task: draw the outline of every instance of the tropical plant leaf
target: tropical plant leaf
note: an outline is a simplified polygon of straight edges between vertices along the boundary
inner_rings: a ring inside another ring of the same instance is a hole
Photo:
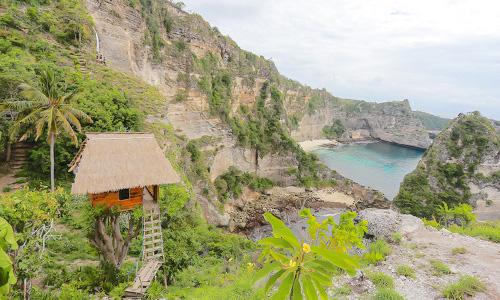
[[[301,281],[296,278],[295,279],[293,282],[292,293],[292,300],[303,300],[302,289],[300,282]]]
[[[273,287],[277,280],[285,274],[286,270],[284,269],[281,270],[272,275],[266,284],[264,290],[266,294],[267,294],[272,287]]]
[[[289,298],[294,280],[295,273],[291,272],[287,272],[288,275],[286,275],[277,291],[271,298],[271,300],[285,300]]]
[[[291,229],[286,226],[282,221],[267,211],[264,215],[265,220],[269,222],[271,225],[273,229],[273,233],[274,237],[279,238],[281,238],[285,240],[289,243],[296,249],[300,249],[300,244]]]
[[[317,292],[319,293],[319,298],[322,300],[328,300],[328,296],[324,287],[325,286],[331,286],[332,283],[331,282],[327,285],[325,285],[318,281],[316,277],[312,276],[311,275],[311,279],[314,284],[315,287]]]
[[[278,248],[285,249],[294,250],[294,247],[288,242],[282,238],[269,237],[267,238],[260,239],[258,243],[262,245],[267,245],[272,246]]]
[[[301,279],[302,283],[303,290],[307,300],[317,300],[318,298],[316,290],[312,281],[309,275],[305,274],[307,275],[303,275]]]
[[[280,268],[280,264],[278,262],[275,262],[267,264],[255,274],[253,279],[254,281],[255,282],[263,278],[273,271],[277,270]]]
[[[14,235],[14,232],[12,227],[4,218],[0,217],[0,247],[5,251],[7,251],[9,247],[14,250],[18,249],[18,245]]]
[[[355,274],[357,268],[359,268],[359,264],[355,259],[344,253],[339,252],[330,250],[317,246],[313,246],[312,251],[327,260],[334,265],[344,270],[351,275]]]

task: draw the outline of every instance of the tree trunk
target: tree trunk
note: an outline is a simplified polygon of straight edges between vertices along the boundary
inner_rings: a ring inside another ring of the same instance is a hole
[[[51,190],[53,193],[55,190],[55,169],[54,171],[55,165],[55,156],[54,152],[55,144],[55,135],[54,133],[50,133],[50,162]]]
[[[6,162],[9,162],[11,159],[12,144],[9,142],[11,141],[7,142],[6,149]]]
[[[139,234],[141,226],[141,222],[135,222],[131,216],[125,238],[120,229],[119,219],[118,215],[111,215],[109,216],[100,216],[96,217],[94,232],[94,235],[91,240],[92,244],[99,249],[105,261],[117,269],[119,269],[127,255],[131,240]],[[106,228],[106,223],[108,224],[108,228]]]

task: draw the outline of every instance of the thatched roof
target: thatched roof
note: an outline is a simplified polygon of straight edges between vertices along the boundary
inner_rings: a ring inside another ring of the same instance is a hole
[[[167,184],[180,182],[180,178],[164,155],[152,134],[142,133],[88,133],[86,139],[76,157],[70,165],[70,170],[76,173],[75,180],[72,186],[72,194],[93,194],[119,190],[126,188],[142,187],[148,185]]]

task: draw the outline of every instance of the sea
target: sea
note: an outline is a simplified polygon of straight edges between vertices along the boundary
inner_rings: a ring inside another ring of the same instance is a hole
[[[360,142],[340,145],[332,148],[320,148],[312,151],[317,154],[321,161],[331,169],[356,182],[383,192],[388,199],[393,199],[398,193],[400,184],[403,180],[405,175],[414,170],[423,154],[423,150],[414,149],[383,142]]]

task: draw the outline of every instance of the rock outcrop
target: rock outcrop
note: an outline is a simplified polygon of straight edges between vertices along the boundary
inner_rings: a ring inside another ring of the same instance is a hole
[[[300,122],[297,130],[292,131],[292,134],[295,139],[300,141],[305,140],[318,139],[322,137],[322,130],[324,126],[332,124],[334,120],[340,120],[344,125],[346,130],[342,136],[338,138],[341,141],[346,141],[370,139],[376,139],[392,143],[418,148],[426,149],[430,144],[429,135],[419,119],[414,117],[408,100],[382,103],[373,103],[351,100],[350,102],[334,101],[327,102],[325,107],[312,114],[305,115]]]
[[[445,202],[450,206],[462,203],[469,203],[474,206],[480,206],[483,214],[493,217],[495,216],[487,211],[492,210],[496,212],[496,218],[500,217],[500,210],[497,206],[500,202],[500,135],[490,120],[481,116],[478,112],[462,114],[452,121],[448,127],[437,136],[432,145],[426,152],[417,166],[416,170],[405,177],[399,193],[394,202],[403,212],[428,217],[432,215],[438,206]]]

